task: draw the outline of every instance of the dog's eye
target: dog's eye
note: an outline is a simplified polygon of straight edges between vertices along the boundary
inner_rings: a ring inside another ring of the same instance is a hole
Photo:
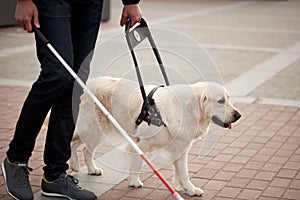
[[[217,101],[219,104],[224,104],[225,103],[225,99],[223,98]]]

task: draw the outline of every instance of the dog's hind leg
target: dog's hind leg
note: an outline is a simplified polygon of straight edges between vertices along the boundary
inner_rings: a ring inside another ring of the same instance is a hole
[[[174,161],[175,175],[175,182],[176,180],[177,184],[180,184],[187,194],[191,196],[200,196],[203,194],[203,190],[194,186],[189,179],[188,167],[187,151],[186,153],[182,155],[179,159]]]
[[[93,175],[102,175],[103,173],[102,169],[96,166],[95,162],[94,161],[93,156],[96,150],[96,148],[99,144],[100,142],[95,137],[94,141],[90,141],[88,145],[87,143],[86,146],[83,151],[85,162],[87,166],[88,174]]]
[[[79,160],[78,157],[77,153],[77,149],[82,143],[78,135],[77,133],[76,135],[76,131],[72,139],[71,146],[71,156],[69,161],[69,165],[72,170],[78,172],[80,168]]]

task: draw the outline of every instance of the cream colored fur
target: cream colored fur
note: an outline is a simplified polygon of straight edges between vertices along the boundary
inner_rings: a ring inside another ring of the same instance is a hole
[[[164,121],[167,127],[148,126],[144,121],[135,133],[135,121],[140,113],[142,102],[140,91],[137,83],[126,79],[122,79],[107,77],[102,77],[97,79],[91,79],[87,85],[93,91],[95,95],[106,108],[134,140],[141,149],[145,152],[163,151],[166,156],[173,161],[175,174],[175,182],[178,189],[183,188],[187,194],[200,196],[203,192],[203,190],[193,185],[189,178],[188,165],[188,153],[194,141],[207,133],[212,117],[216,116],[225,123],[232,123],[235,121],[234,116],[237,111],[229,101],[229,94],[223,86],[213,83],[200,82],[189,85],[175,85],[159,88],[155,93],[153,97]],[[97,146],[101,143],[106,135],[115,134],[120,136],[114,126],[100,110],[96,106],[88,96],[84,94],[81,99],[82,100],[79,113],[78,120],[72,144],[72,155],[70,161],[70,166],[74,171],[79,171],[79,164],[76,150],[81,144],[85,145],[84,155],[89,174],[103,174],[102,170],[96,166],[93,160],[93,155]],[[139,187],[143,186],[138,173],[142,167],[143,160],[138,156],[133,156],[130,168],[129,186]],[[148,93],[154,86],[145,86]],[[217,102],[223,98],[225,103]]]

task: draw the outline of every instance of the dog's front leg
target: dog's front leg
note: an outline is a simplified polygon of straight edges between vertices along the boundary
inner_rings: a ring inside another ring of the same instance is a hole
[[[140,181],[139,173],[142,167],[143,163],[143,161],[139,155],[134,153],[132,156],[132,159],[130,169],[130,174],[128,179],[130,188],[131,187],[143,187],[143,184],[141,180]]]
[[[183,154],[178,160],[174,161],[175,175],[175,182],[176,180],[177,184],[180,184],[187,194],[191,196],[200,196],[203,194],[203,190],[194,186],[189,179],[188,169],[187,158],[187,153]]]
[[[97,176],[103,175],[103,172],[101,168],[98,168],[94,162],[93,157],[93,153],[94,155],[95,151],[94,149],[92,150],[85,147],[83,151],[86,165],[87,165],[88,174],[93,175],[99,175]]]

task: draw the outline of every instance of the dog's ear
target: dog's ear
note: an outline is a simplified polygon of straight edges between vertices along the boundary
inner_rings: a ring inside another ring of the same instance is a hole
[[[204,112],[207,104],[208,98],[206,93],[204,93],[200,96],[199,103],[200,111],[203,112]]]

